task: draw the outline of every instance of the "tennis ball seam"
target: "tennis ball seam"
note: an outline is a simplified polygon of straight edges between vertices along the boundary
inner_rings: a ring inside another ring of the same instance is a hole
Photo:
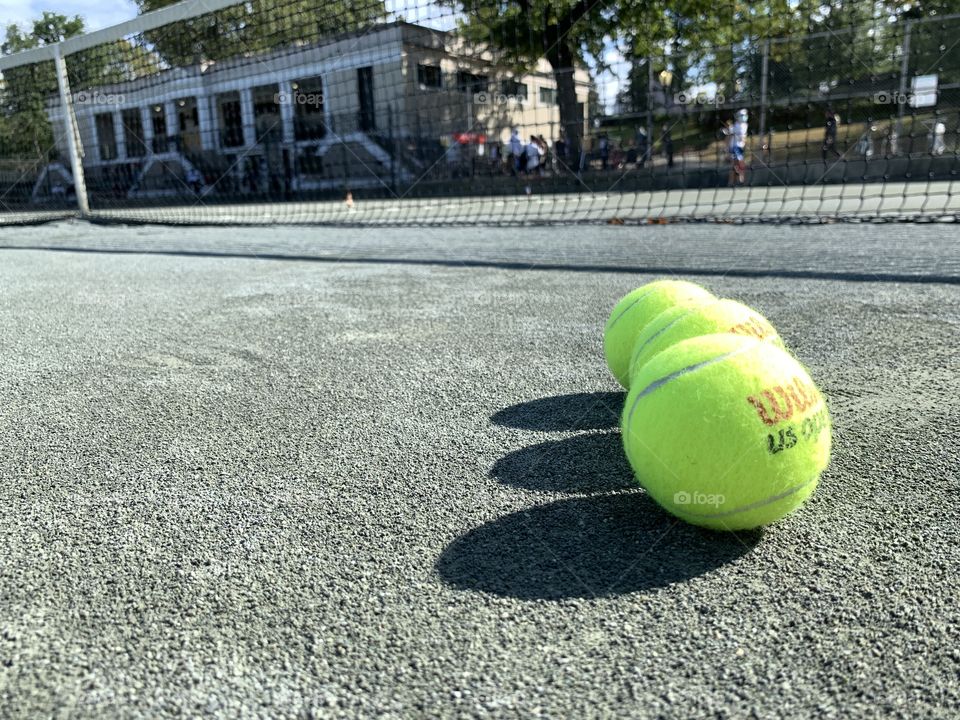
[[[649,290],[636,298],[614,318],[611,318],[606,328],[607,333],[629,310],[646,297],[656,291],[656,289],[649,289]]]
[[[687,309],[655,333],[642,344],[635,346],[633,353],[630,360],[630,368],[634,365],[638,356],[647,345],[652,342],[676,323],[696,310],[704,306],[702,305],[696,305]]]
[[[674,512],[681,515],[692,517],[707,519],[715,519],[729,517],[741,513],[751,511],[782,500],[802,490],[811,484],[817,482],[821,473],[817,473],[816,475],[800,484],[774,496],[767,498],[730,510],[717,513],[696,513],[674,507]]]
[[[785,350],[748,336],[718,332],[683,340],[646,365],[645,371],[637,375],[622,420],[626,453],[637,480],[666,511],[693,524],[726,530],[756,527],[774,522],[795,510],[811,495],[829,462],[830,426],[825,399],[801,365]]]
[[[647,395],[671,381],[705,367],[750,350],[752,346],[746,346],[691,365],[669,374],[650,383],[637,394],[627,416],[627,420],[624,426],[624,433],[629,436],[632,419],[640,400]]]

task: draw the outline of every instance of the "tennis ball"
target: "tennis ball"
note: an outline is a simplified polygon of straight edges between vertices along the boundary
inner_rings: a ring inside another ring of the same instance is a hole
[[[797,508],[811,495],[829,461],[831,444],[830,417],[823,397],[799,362],[775,344],[724,332],[684,340],[657,354],[635,374],[622,416],[623,444],[638,481],[665,510],[691,523],[714,529],[749,529],[774,522]]]
[[[782,348],[783,343],[773,326],[761,315],[747,306],[729,299],[714,300],[691,306],[674,306],[659,314],[642,329],[636,340],[630,364],[630,378],[657,353],[682,340],[702,335],[726,332],[754,337],[770,342]]]
[[[675,280],[662,280],[649,283],[630,292],[617,303],[607,321],[604,332],[604,351],[608,367],[613,375],[624,388],[629,388],[629,367],[635,340],[645,325],[660,313],[673,306],[702,302],[715,298],[707,290],[690,282]]]

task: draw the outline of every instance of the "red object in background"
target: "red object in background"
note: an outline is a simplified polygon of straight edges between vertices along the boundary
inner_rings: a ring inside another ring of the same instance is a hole
[[[464,133],[454,133],[452,137],[455,142],[466,145],[469,144],[485,144],[487,141],[486,135],[470,132]]]

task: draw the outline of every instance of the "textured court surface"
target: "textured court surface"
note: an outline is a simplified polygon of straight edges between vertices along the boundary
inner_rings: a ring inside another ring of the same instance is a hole
[[[0,230],[0,717],[537,717],[956,717],[960,710],[960,449],[960,240],[954,225],[691,226],[401,230],[130,228],[65,224]],[[720,535],[674,522],[632,486],[615,425],[622,398],[603,366],[600,334],[606,314],[623,291],[672,272],[755,306],[770,318],[827,393],[835,422],[835,457],[811,503],[786,522],[761,532]]]

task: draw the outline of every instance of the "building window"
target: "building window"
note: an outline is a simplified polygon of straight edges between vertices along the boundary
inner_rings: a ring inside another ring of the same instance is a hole
[[[511,96],[516,99],[525,100],[528,98],[528,88],[526,84],[510,79],[512,80],[505,80],[501,82],[501,94],[508,96]]]
[[[441,89],[443,85],[441,68],[438,66],[419,64],[417,66],[417,76],[418,82],[421,88]]]
[[[117,159],[118,155],[113,113],[102,113],[95,116],[95,123],[99,152],[100,161],[107,161]]]
[[[240,147],[244,143],[240,96],[238,90],[217,95],[216,100],[218,119],[218,124],[220,132],[221,147],[226,148]]]
[[[278,101],[281,100],[277,85],[266,85],[253,88],[253,107],[256,136],[256,142],[260,143],[267,142],[279,142],[282,136],[281,120]]]
[[[143,136],[143,129],[142,116],[140,108],[123,110],[121,114],[127,157],[141,157],[146,155],[146,145]]]
[[[547,87],[541,87],[539,90],[539,100],[541,104],[548,105],[557,105],[557,92],[555,88]]]
[[[291,84],[291,100],[294,104],[294,134],[296,140],[315,140],[322,139],[326,133],[324,114],[323,86],[321,77],[318,76],[296,81]]]
[[[211,128],[200,128],[197,101],[196,97],[188,97],[177,100],[177,120],[180,133],[180,145],[184,151],[199,151],[202,145],[200,137],[201,132],[210,132]]]
[[[485,75],[479,75],[463,71],[458,71],[457,76],[457,87],[460,92],[480,93],[488,91],[489,83],[489,78]]]
[[[168,151],[167,125],[164,107],[160,105],[156,105],[151,108],[151,114],[150,112],[153,134],[152,144],[154,153],[160,153]]]
[[[376,130],[373,70],[372,66],[358,68],[357,75],[358,98],[359,106],[358,121],[359,129],[364,132]]]

